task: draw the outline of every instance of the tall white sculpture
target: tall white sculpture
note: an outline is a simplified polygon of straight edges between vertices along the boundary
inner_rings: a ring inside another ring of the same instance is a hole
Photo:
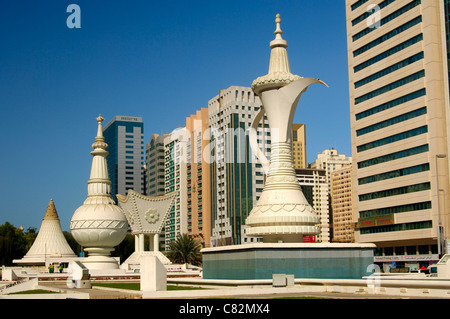
[[[292,157],[292,127],[295,111],[301,95],[305,92],[309,85],[316,83],[326,84],[320,80],[312,78],[305,78],[292,74],[290,70],[287,52],[287,41],[282,38],[280,14],[276,14],[276,21],[275,39],[270,42],[271,52],[269,70],[267,75],[257,78],[252,85],[252,89],[261,99],[263,106],[252,122],[253,132],[250,137],[252,149],[266,168],[268,168],[266,182],[261,196],[246,220],[246,224],[250,226],[247,230],[247,236],[263,237],[263,242],[303,242],[303,235],[314,235],[320,232],[318,225],[320,221],[303,194],[296,177]],[[271,159],[270,163],[258,148],[254,132],[265,112],[266,113],[272,134]]]
[[[119,264],[115,259],[110,257],[110,253],[125,237],[127,232],[128,226],[127,220],[121,208],[117,206],[111,196],[111,182],[109,178],[106,157],[109,153],[105,150],[108,146],[103,135],[102,125],[103,119],[100,115],[97,119],[98,125],[97,134],[95,141],[92,145],[94,149],[91,153],[93,156],[90,177],[88,184],[88,195],[82,206],[76,210],[71,220],[70,227],[73,237],[84,249],[88,253],[88,257],[83,260],[83,264],[89,269],[119,269]]]

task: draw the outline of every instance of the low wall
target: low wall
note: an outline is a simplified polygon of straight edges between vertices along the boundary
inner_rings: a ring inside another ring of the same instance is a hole
[[[338,298],[340,294],[369,295],[382,297],[405,298],[411,297],[426,298],[450,298],[450,279],[443,279],[427,277],[425,278],[412,278],[390,277],[388,278],[381,276],[372,275],[363,279],[320,279],[300,278],[294,279],[294,286],[289,287],[277,288],[272,287],[273,280],[222,280],[187,278],[178,278],[168,279],[168,284],[213,288],[219,295],[226,296],[241,295],[260,296],[286,293],[290,294],[327,293],[334,293]],[[190,298],[202,297],[202,295],[195,296],[196,291],[190,291]],[[166,297],[171,296],[168,291]],[[161,297],[165,297],[161,292]]]

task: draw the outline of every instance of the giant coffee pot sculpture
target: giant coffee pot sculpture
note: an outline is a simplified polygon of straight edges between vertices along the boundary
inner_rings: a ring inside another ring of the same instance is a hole
[[[318,79],[301,77],[291,73],[287,54],[287,41],[281,38],[282,33],[280,26],[281,21],[279,13],[276,17],[275,39],[270,42],[271,51],[269,71],[267,75],[257,78],[252,84],[252,89],[260,98],[263,106],[253,121],[250,136],[251,147],[267,170],[267,175],[264,188],[261,196],[246,220],[246,225],[250,226],[246,231],[247,236],[263,237],[263,242],[302,242],[305,235],[316,235],[320,233],[320,220],[307,201],[301,190],[293,165],[292,152],[292,125],[297,105],[301,96],[311,84],[318,83],[326,84]],[[270,163],[258,147],[255,134],[258,124],[266,112],[272,135],[271,156]]]

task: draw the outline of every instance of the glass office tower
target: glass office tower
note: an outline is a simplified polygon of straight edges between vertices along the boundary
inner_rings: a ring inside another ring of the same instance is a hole
[[[109,152],[107,159],[108,170],[111,183],[111,190],[113,198],[116,202],[116,194],[126,195],[130,188],[144,195],[144,139],[143,130],[144,128],[142,118],[138,117],[124,116],[115,116],[103,129],[105,141],[108,145],[107,151]]]

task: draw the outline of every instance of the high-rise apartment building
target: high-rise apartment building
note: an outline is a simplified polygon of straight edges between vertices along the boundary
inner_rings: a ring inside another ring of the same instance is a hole
[[[352,197],[352,165],[348,165],[331,173],[331,187],[330,194],[332,205],[332,229],[333,236],[332,240],[335,242],[354,242],[354,223]]]
[[[316,160],[310,165],[311,168],[322,169],[326,170],[326,180],[329,186],[329,190],[331,187],[331,176],[332,172],[340,169],[347,165],[352,164],[352,158],[343,154],[339,154],[337,150],[333,148],[329,149],[325,149],[322,153],[318,153]]]
[[[202,242],[203,247],[210,247],[211,229],[211,200],[210,167],[208,150],[209,144],[209,133],[208,108],[203,108],[186,119],[187,147],[187,232]]]
[[[187,151],[186,128],[179,128],[170,133],[165,136],[164,141],[165,167],[165,194],[177,192],[175,202],[171,208],[165,223],[165,249],[167,250],[171,241],[174,241],[179,234],[187,233],[187,159]]]
[[[340,169],[347,165],[352,164],[352,158],[347,156],[343,154],[339,154],[337,150],[333,148],[329,149],[325,149],[322,153],[318,153],[316,160],[310,164],[310,167],[316,169],[321,169],[325,170],[325,179],[328,186],[328,217],[321,216],[321,227],[327,229],[327,233],[329,234],[329,238],[333,238],[333,206],[331,194],[331,174],[335,171]]]
[[[305,197],[320,219],[320,228],[321,232],[316,236],[314,241],[319,242],[330,242],[329,215],[329,197],[328,199],[329,191],[328,184],[326,178],[326,170],[322,169],[303,168],[295,170],[300,186]],[[305,243],[308,239],[304,238]]]
[[[218,95],[211,99],[208,103],[210,134],[210,145],[209,152],[210,156],[211,204],[211,246],[218,246],[243,243],[255,240],[254,238],[246,238],[244,229],[246,219],[263,189],[264,175],[262,164],[257,161],[251,150],[248,131],[251,125],[253,118],[262,106],[259,97],[254,94],[251,88],[247,87],[232,86],[227,89],[220,91]],[[257,142],[262,152],[269,158],[271,151],[271,140],[270,131],[266,116],[261,121],[257,130]]]
[[[165,194],[165,157],[164,140],[168,134],[159,135],[157,134],[152,134],[149,143],[146,144],[146,158],[145,181],[146,185],[145,189],[148,196],[161,196]]]
[[[123,116],[116,116],[103,128],[103,134],[108,145],[107,151],[109,152],[107,159],[107,163],[109,175],[111,182],[111,192],[114,199],[116,194],[126,195],[129,188],[137,192],[144,193],[144,125],[141,117]]]
[[[307,168],[306,145],[306,130],[304,124],[293,124],[292,147],[293,164],[295,169]]]
[[[355,216],[360,230],[355,233],[357,242],[374,242],[377,246],[375,261],[383,265],[386,271],[394,260],[397,266],[415,268],[428,265],[430,261],[436,261],[445,248],[437,243],[443,242],[450,218],[444,218],[449,210],[449,163],[448,158],[449,136],[449,73],[447,60],[449,49],[447,42],[449,35],[449,0],[346,0],[347,31],[351,128],[353,167],[353,200]],[[438,232],[441,223],[443,231]]]

